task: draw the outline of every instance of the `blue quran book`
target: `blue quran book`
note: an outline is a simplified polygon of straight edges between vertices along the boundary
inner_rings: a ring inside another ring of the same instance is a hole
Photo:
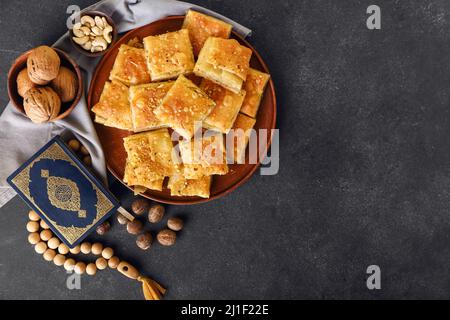
[[[72,248],[78,244],[91,232],[119,208],[119,202],[85,166],[57,135],[49,142],[12,174],[8,177],[7,181],[30,207],[46,222],[55,235],[68,246]]]

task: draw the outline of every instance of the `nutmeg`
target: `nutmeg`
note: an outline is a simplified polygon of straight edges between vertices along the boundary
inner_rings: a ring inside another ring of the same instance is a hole
[[[40,85],[44,85],[48,83],[52,80],[56,78],[58,74],[60,66],[60,59],[56,51],[51,48],[47,46],[41,46],[32,50],[30,54],[27,59],[27,70],[30,80],[36,84]]]
[[[176,234],[174,231],[167,229],[163,229],[165,230],[161,230],[157,235],[157,239],[160,244],[164,246],[171,246],[175,244],[176,240]]]
[[[168,228],[174,231],[179,231],[183,228],[184,224],[183,220],[179,218],[175,217],[172,217],[168,219],[167,224]]]
[[[26,114],[33,122],[38,123],[42,123],[53,120],[59,114],[61,107],[61,101],[58,95],[49,87],[42,87],[40,88],[32,88],[27,91],[24,97],[24,109]]]
[[[154,223],[158,223],[163,218],[165,211],[165,207],[159,204],[154,204],[156,205],[152,205],[149,210],[148,217],[149,222]]]
[[[105,221],[96,228],[96,230],[97,234],[102,235],[106,234],[111,228],[111,226],[109,222],[107,221]]]
[[[153,239],[151,233],[147,232],[143,234],[142,234],[137,237],[136,243],[139,248],[143,250],[146,250],[150,248]]]
[[[17,88],[18,94],[22,97],[24,97],[25,93],[30,89],[36,86],[36,84],[31,81],[28,75],[27,69],[24,69],[19,72],[16,80],[17,84]]]
[[[128,233],[133,234],[135,235],[140,233],[143,227],[143,226],[142,222],[137,219],[132,220],[134,221],[129,221],[127,224],[127,229]]]
[[[68,102],[73,101],[77,93],[78,85],[77,79],[75,73],[69,69],[65,67],[61,66],[58,74],[56,78],[51,81],[50,85],[53,89],[59,96],[62,102]]]
[[[140,198],[133,201],[131,207],[133,212],[137,215],[141,215],[148,210],[149,206],[149,202],[146,199]]]

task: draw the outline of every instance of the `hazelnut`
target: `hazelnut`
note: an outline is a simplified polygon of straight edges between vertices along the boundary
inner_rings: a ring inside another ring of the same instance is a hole
[[[50,85],[53,89],[59,96],[62,102],[68,102],[73,101],[75,97],[77,92],[78,86],[77,78],[74,72],[65,67],[61,67],[58,74],[56,78],[51,81]]]
[[[175,244],[176,240],[176,234],[174,231],[167,229],[163,229],[165,230],[161,230],[157,235],[157,239],[160,244],[164,246],[171,246]]]
[[[149,210],[148,217],[149,222],[154,223],[158,223],[163,217],[165,212],[165,208],[162,205],[158,204],[154,204],[156,205],[152,205]]]
[[[92,165],[92,161],[90,156],[87,156],[83,157],[83,162],[86,166],[90,166]]]
[[[149,202],[146,199],[140,198],[133,201],[131,207],[133,212],[137,215],[141,215],[148,210],[149,206]]]
[[[140,249],[145,250],[149,249],[152,243],[153,238],[152,237],[151,233],[147,232],[138,236],[136,242],[137,245]]]
[[[183,220],[179,218],[173,217],[168,219],[167,224],[168,228],[174,231],[179,231],[183,228],[184,224]]]
[[[126,217],[119,213],[118,215],[117,213],[117,221],[120,223],[118,224],[124,225],[128,223],[129,221]]]
[[[111,228],[110,222],[106,221],[104,222],[96,228],[96,230],[97,234],[102,235],[106,234]]]
[[[27,69],[22,69],[19,73],[16,80],[17,84],[17,88],[18,94],[22,97],[24,97],[25,93],[30,89],[36,86],[36,84],[32,82],[29,78],[28,74]]]
[[[128,221],[127,226],[127,231],[128,233],[136,235],[140,233],[143,227],[143,226],[142,222],[137,219],[132,220],[134,221]]]
[[[61,101],[58,95],[49,87],[43,87],[39,88],[32,88],[27,91],[24,97],[24,102],[23,104],[26,115],[35,123],[42,123],[50,121],[57,117],[60,111],[61,107]]]
[[[60,67],[60,59],[56,51],[51,48],[47,46],[41,46],[32,50],[27,59],[27,70],[30,80],[36,84],[40,85],[44,85],[57,77]]]
[[[79,141],[75,139],[72,139],[68,142],[68,146],[75,152],[76,152],[80,149],[80,145],[81,145]]]

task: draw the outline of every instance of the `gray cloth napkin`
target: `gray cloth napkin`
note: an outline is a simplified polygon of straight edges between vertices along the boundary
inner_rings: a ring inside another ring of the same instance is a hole
[[[0,118],[0,145],[2,149],[0,156],[0,207],[9,201],[16,193],[9,186],[6,181],[7,177],[54,136],[58,134],[65,135],[72,133],[84,144],[91,154],[94,169],[98,175],[104,179],[106,185],[106,174],[105,157],[89,114],[86,99],[91,77],[100,58],[90,58],[83,55],[74,49],[67,32],[53,45],[68,53],[79,65],[83,72],[84,94],[80,102],[67,118],[50,123],[37,125],[33,123],[25,116],[14,108],[10,102],[5,109]],[[83,10],[97,10],[110,15],[115,22],[119,33],[125,32],[171,15],[184,15],[187,9],[191,8],[219,18],[233,25],[233,30],[244,37],[248,36],[252,31],[225,17],[204,8],[184,2],[169,0],[103,0]]]

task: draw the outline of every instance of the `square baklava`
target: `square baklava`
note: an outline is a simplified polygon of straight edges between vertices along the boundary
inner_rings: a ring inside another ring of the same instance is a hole
[[[142,49],[123,44],[120,47],[110,74],[110,80],[117,80],[127,85],[135,85],[139,84],[148,83],[151,81],[146,62],[144,49]]]
[[[200,129],[202,122],[215,106],[215,102],[204,92],[191,81],[182,75],[177,79],[169,90],[159,106],[154,111],[161,123],[170,127],[183,137],[189,140],[194,135],[197,125]]]
[[[139,186],[151,189],[162,190],[162,182],[166,176],[170,176],[174,174],[175,170],[173,154],[173,147],[171,137],[167,128],[132,135],[124,138],[124,146],[127,153],[127,157],[125,169],[124,180],[129,186]]]
[[[240,110],[246,94],[242,89],[238,94],[234,93],[211,81],[204,78],[200,86],[200,87],[216,104],[216,105],[203,122],[203,127],[209,129],[221,132],[225,134],[229,132]]]
[[[219,133],[211,133],[203,135],[199,137],[195,136],[193,140],[183,140],[179,142],[179,147],[184,170],[184,177],[188,179],[197,179],[204,176],[215,175],[223,175],[228,173],[228,168],[225,151],[223,135]]]
[[[129,100],[128,87],[122,83],[114,80],[114,81],[105,83],[99,102],[92,107],[92,112],[96,114],[95,121],[104,125],[126,130],[133,130]]]
[[[246,81],[244,83],[243,88],[246,92],[246,96],[242,105],[240,112],[245,114],[251,117],[255,118],[260,105],[263,94],[266,86],[270,78],[269,74],[250,68],[247,77]]]
[[[229,38],[232,29],[232,25],[210,16],[192,10],[188,10],[183,23],[183,28],[189,30],[189,35],[195,56],[198,56],[199,53],[207,39],[211,36],[215,37],[224,38]]]
[[[230,163],[237,163],[241,164],[245,163],[245,153],[252,132],[251,131],[256,123],[255,119],[246,115],[239,113],[234,124],[232,129],[227,137],[227,147],[231,145],[231,141],[234,149],[227,150],[227,157]],[[256,138],[256,135],[253,137]]]
[[[186,28],[181,30],[154,36],[149,36],[143,39],[143,40],[148,68],[152,81],[157,81],[171,79],[183,74],[188,74],[192,72],[194,67],[194,56],[189,36],[189,32]]]
[[[159,128],[164,126],[154,113],[154,110],[158,107],[169,90],[172,86],[174,82],[165,82],[145,84],[130,87],[129,91],[129,95],[132,119],[133,127],[135,132],[151,130]]]
[[[249,67],[249,64],[252,53],[250,49],[244,46],[240,45],[238,41],[234,39],[225,39],[214,37],[209,37],[201,50],[193,72],[198,76],[208,79],[215,82],[229,90],[237,94],[241,91],[243,83],[246,79]]]

